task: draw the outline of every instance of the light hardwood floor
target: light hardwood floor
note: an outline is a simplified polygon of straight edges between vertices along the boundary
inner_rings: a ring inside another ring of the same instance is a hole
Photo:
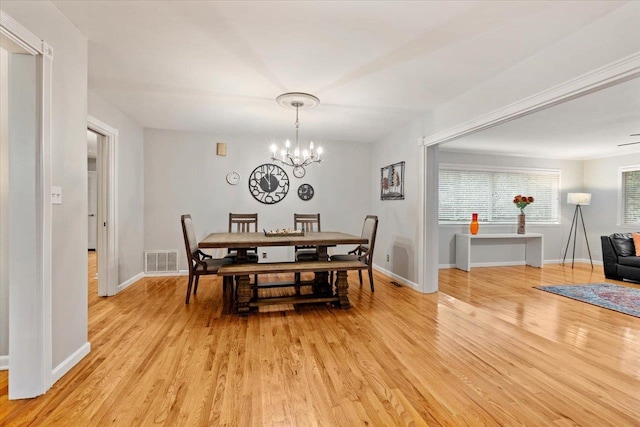
[[[250,425],[457,425],[551,425],[616,426],[640,425],[640,319],[533,289],[535,285],[604,282],[601,269],[580,264],[574,269],[548,264],[543,270],[529,267],[475,268],[469,273],[453,269],[440,271],[440,293],[425,296],[408,288],[391,286],[389,277],[375,272],[376,290],[373,294],[366,283],[361,288],[350,274],[350,311],[321,306],[305,306],[293,311],[281,306],[243,318],[223,312],[220,278],[202,277],[198,295],[185,306],[186,277],[145,278],[115,297],[98,299],[95,280],[90,280],[89,303],[89,338],[93,351],[44,396],[28,401],[6,401],[6,371],[0,377],[0,420],[9,425]]]

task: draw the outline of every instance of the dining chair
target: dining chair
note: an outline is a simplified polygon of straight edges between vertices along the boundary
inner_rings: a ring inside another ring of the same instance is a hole
[[[246,214],[229,213],[229,222],[228,233],[233,233],[258,232],[258,213]],[[247,262],[258,262],[257,248],[249,248],[247,251]],[[227,257],[235,259],[237,256],[237,251],[229,248]]]
[[[346,254],[338,254],[330,256],[330,260],[334,260],[338,261],[345,260],[359,260],[367,264],[371,291],[374,292],[374,284],[372,270],[373,258],[378,222],[378,217],[374,215],[366,215],[364,222],[361,237],[367,238],[368,243],[359,245],[358,247]],[[360,285],[362,285],[362,270],[358,270]],[[333,271],[331,274],[331,281],[333,284]]]
[[[320,213],[314,214],[302,214],[294,213],[294,230],[301,230],[305,232],[321,232],[320,217]],[[314,261],[318,260],[317,246],[307,246],[295,246],[295,262]],[[296,292],[299,293],[300,273],[295,273]]]
[[[188,284],[185,304],[189,303],[192,287],[194,296],[197,292],[199,277],[205,275],[217,274],[219,268],[223,265],[232,264],[234,260],[227,258],[215,258],[199,250],[191,216],[188,214],[181,216],[181,222],[186,251],[187,259],[189,267],[189,273]],[[223,291],[232,295],[233,279],[230,277],[223,277]]]
[[[237,213],[229,213],[229,226],[228,230],[230,233],[258,232],[258,214],[256,213],[251,214]],[[249,248],[247,251],[247,263],[257,263],[259,259],[258,252],[258,248]],[[228,253],[225,257],[231,259],[236,263],[237,257],[237,251],[229,248]],[[254,285],[257,286],[258,282],[258,276],[254,274]]]
[[[321,232],[320,218],[320,214],[302,214],[294,213],[294,230],[301,230],[305,232]],[[318,259],[317,248],[316,246],[295,246],[295,257],[296,261],[305,261],[316,260]]]

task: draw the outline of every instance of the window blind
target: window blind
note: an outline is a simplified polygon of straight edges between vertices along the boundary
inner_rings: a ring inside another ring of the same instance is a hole
[[[640,170],[634,170],[632,171],[626,171],[622,172],[622,187],[623,195],[622,199],[623,203],[623,224],[640,224]]]
[[[469,170],[465,168],[444,167],[439,170],[439,222],[469,222],[472,213],[478,213],[480,222],[493,222],[497,223],[514,222],[521,211],[513,204],[513,197],[518,194],[535,197],[535,202],[526,207],[527,222],[548,223],[555,223],[559,221],[559,195],[560,171],[540,171],[532,170],[524,171],[498,170]]]

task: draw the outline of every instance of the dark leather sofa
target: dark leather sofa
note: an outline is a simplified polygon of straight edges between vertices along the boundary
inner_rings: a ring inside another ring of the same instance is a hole
[[[609,279],[617,280],[621,280],[625,279],[640,282],[640,257],[635,256],[635,248],[631,233],[615,233],[608,236],[601,236],[602,249],[605,277]]]

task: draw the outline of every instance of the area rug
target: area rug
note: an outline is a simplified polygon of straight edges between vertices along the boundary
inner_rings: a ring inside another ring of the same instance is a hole
[[[604,283],[597,284],[568,285],[550,286],[539,286],[535,288],[598,306],[634,316],[640,318],[640,288],[636,288]]]

